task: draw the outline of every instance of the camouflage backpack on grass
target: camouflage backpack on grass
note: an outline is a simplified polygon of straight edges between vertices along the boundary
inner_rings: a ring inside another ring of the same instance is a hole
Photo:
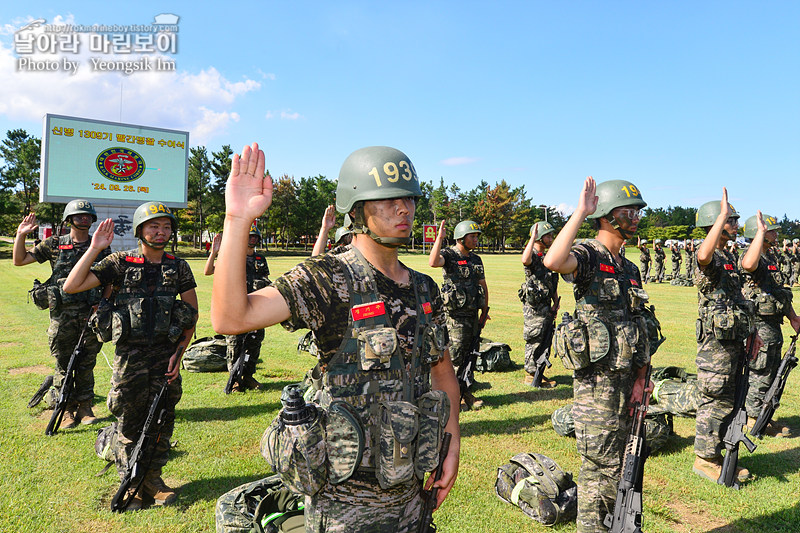
[[[212,337],[206,337],[199,339],[192,343],[186,351],[183,358],[182,365],[184,369],[190,372],[222,372],[228,370],[226,355],[227,345],[224,335],[216,335]]]
[[[266,478],[239,486],[224,494],[217,501],[215,515],[216,533],[301,533],[305,531],[304,516],[304,501],[303,497],[293,493],[281,482],[280,475],[277,474]]]
[[[511,462],[499,467],[495,487],[495,491],[499,498],[508,503],[518,506],[526,515],[547,526],[574,520],[577,513],[577,486],[570,473],[565,472],[551,459],[543,455],[534,453],[520,453],[511,458]]]
[[[479,348],[480,355],[476,359],[475,370],[481,372],[495,372],[508,370],[514,368],[510,356],[511,349],[509,345],[504,343],[494,342],[488,339],[482,338]]]

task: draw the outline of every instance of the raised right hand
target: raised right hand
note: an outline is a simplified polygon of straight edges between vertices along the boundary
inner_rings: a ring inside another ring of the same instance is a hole
[[[334,205],[328,205],[324,213],[321,226],[325,233],[331,230],[335,225],[335,219],[336,213]]]
[[[585,181],[580,195],[577,209],[584,217],[592,214],[596,211],[599,199],[596,195],[596,183],[592,176],[588,176]]]
[[[216,253],[220,252],[219,251],[222,240],[222,233],[217,233],[214,237],[212,241],[212,251]]]
[[[36,230],[38,223],[35,214],[31,212],[23,218],[23,221],[19,225],[17,231],[17,235],[26,235]]]
[[[113,242],[114,234],[114,222],[110,217],[101,222],[92,236],[91,247],[100,250],[107,248]]]
[[[244,146],[241,156],[235,153],[232,162],[231,173],[227,182],[225,194],[226,208],[226,215],[245,219],[248,225],[256,218],[262,215],[271,204],[273,191],[272,179],[264,174],[265,166],[265,159],[264,152],[258,148],[258,144],[254,143],[250,146]]]

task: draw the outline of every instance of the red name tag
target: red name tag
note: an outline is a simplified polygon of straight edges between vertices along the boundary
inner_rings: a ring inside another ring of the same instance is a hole
[[[467,265],[468,263],[468,261],[466,260],[460,260],[456,263],[459,265]]]
[[[422,306],[422,308],[425,314],[429,314],[432,313],[432,307],[430,302],[424,302]]]
[[[778,270],[776,266],[774,265],[768,265],[768,270],[772,271],[776,271]]]
[[[537,252],[537,254],[540,258],[541,257],[544,255],[542,252]]]
[[[724,264],[723,266],[725,270],[729,270],[730,271],[734,270],[734,268],[733,264]]]
[[[385,307],[383,302],[375,302],[373,303],[363,304],[355,306],[351,309],[351,314],[354,321],[373,317],[383,315],[385,314]]]
[[[73,245],[71,244],[67,244],[69,245],[59,245],[59,248],[60,250],[73,249]]]
[[[604,272],[613,273],[615,273],[615,269],[613,265],[608,265],[600,263],[600,270]]]
[[[637,286],[638,288],[639,284],[636,280],[632,279],[630,279],[630,281],[633,286]]]
[[[171,255],[172,254],[165,253],[164,256],[169,259],[175,259],[175,256]]]
[[[139,264],[143,264],[144,262],[144,258],[140,257],[126,256],[124,261]]]

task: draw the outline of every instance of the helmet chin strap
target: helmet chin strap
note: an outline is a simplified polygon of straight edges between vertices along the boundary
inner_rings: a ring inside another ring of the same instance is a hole
[[[359,203],[355,208],[352,230],[353,234],[364,234],[368,236],[377,243],[388,248],[398,248],[405,245],[409,245],[411,241],[411,236],[405,237],[383,237],[379,236],[369,229],[365,222],[363,207],[363,203]]]
[[[616,218],[611,213],[605,217],[612,227],[612,228],[616,230],[624,240],[628,240],[635,232],[629,232],[621,228]]]

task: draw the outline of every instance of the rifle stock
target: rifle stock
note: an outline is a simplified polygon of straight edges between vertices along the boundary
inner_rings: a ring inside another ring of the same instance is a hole
[[[777,373],[764,398],[761,411],[755,423],[750,431],[750,435],[761,439],[776,410],[780,405],[780,401],[790,372],[798,363],[798,359],[795,354],[796,352],[796,343],[798,335],[791,336],[791,343],[780,363]]]
[[[436,506],[439,487],[434,486],[429,490],[423,490],[423,498],[424,502],[421,519],[416,533],[436,533],[437,529],[433,521],[432,514]],[[443,463],[448,454],[452,436],[449,432],[445,432],[441,445],[439,463],[432,474],[435,483],[440,480],[443,472]]]
[[[237,336],[236,342],[238,345],[237,356],[232,366],[229,374],[229,378],[224,389],[224,394],[230,394],[233,390],[234,385],[237,383],[241,384],[245,367],[250,358],[250,354],[245,348],[247,336],[254,334],[252,331],[240,336],[242,337]]]
[[[83,349],[85,336],[89,322],[87,318],[77,343],[71,355],[53,412],[44,433],[48,436],[52,436],[56,434],[63,419],[63,416],[70,399],[74,386],[76,361],[81,354]]]

